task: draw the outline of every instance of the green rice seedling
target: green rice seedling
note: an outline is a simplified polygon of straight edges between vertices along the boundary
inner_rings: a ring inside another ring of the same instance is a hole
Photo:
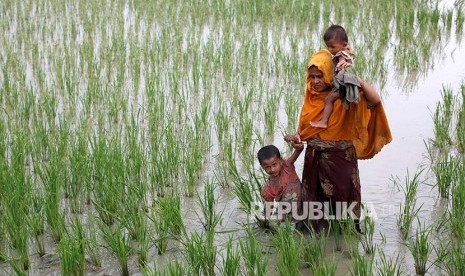
[[[456,135],[455,137],[457,150],[462,154],[464,154],[465,152],[465,85],[463,82],[460,88],[461,92],[461,103],[457,109],[458,111],[456,126]]]
[[[131,248],[129,236],[124,229],[120,226],[118,224],[115,230],[111,230],[108,226],[104,225],[100,225],[100,228],[103,238],[111,249],[112,249],[113,253],[117,258],[121,268],[121,274],[125,276],[129,275],[129,271],[128,264],[129,257],[132,253],[133,249]]]
[[[165,266],[163,270],[163,271],[158,267],[156,263],[154,263],[154,265],[152,269],[151,269],[147,266],[142,269],[141,271],[143,276],[172,276],[177,276],[190,275],[189,270],[185,268],[185,264],[182,263],[176,259],[174,261],[170,260]]]
[[[72,236],[64,235],[60,241],[58,245],[58,250],[60,257],[61,261],[62,273],[66,275],[84,275],[86,268],[86,264],[83,240],[81,240],[77,237]]]
[[[248,228],[246,229],[247,235],[245,241],[240,240],[239,244],[240,250],[242,256],[245,267],[246,272],[245,274],[249,276],[256,275],[262,276],[267,275],[268,257],[268,253],[263,254],[263,249],[260,243],[257,239],[252,229]]]
[[[36,191],[34,195],[30,195],[33,197],[31,201],[32,202],[29,214],[26,218],[27,224],[30,230],[30,231],[34,238],[37,248],[37,252],[40,257],[45,256],[45,250],[44,245],[41,238],[44,232],[45,223],[44,212],[44,204],[45,204],[43,196],[41,192]]]
[[[442,244],[437,248],[435,248],[435,252],[439,262],[442,269],[449,275],[461,275],[465,269],[465,254],[463,254],[463,242],[450,241],[446,245]]]
[[[203,217],[202,224],[205,230],[208,231],[214,232],[217,225],[222,223],[222,217],[223,211],[218,213],[216,209],[217,209],[217,201],[215,198],[214,189],[215,189],[214,185],[211,181],[207,181],[204,186],[204,194],[202,199],[199,195],[197,195],[198,201]]]
[[[22,270],[28,270],[30,266],[30,259],[28,253],[28,247],[29,233],[26,220],[28,213],[30,194],[31,178],[26,174],[25,165],[24,167],[26,154],[25,149],[26,148],[24,135],[14,133],[13,136],[15,140],[12,144],[10,162],[6,162],[3,156],[0,160],[0,164],[2,171],[0,187],[0,203],[2,207],[1,215],[3,227],[13,248],[17,249],[20,255],[21,265]]]
[[[85,130],[78,131],[78,137],[75,145],[72,146],[70,157],[70,175],[69,192],[70,206],[71,212],[76,213],[81,213],[83,208],[82,204],[84,203],[84,196],[86,196],[86,202],[90,203],[90,194],[91,192],[89,180],[91,179],[89,167],[89,157],[87,139],[85,135]],[[84,124],[83,128],[86,126]]]
[[[363,226],[364,234],[359,236],[360,243],[361,243],[363,248],[364,248],[366,254],[371,254],[374,252],[375,246],[373,242],[373,237],[375,225],[373,220],[372,218],[367,216],[363,221]]]
[[[375,261],[376,265],[376,270],[378,275],[383,276],[398,276],[405,275],[401,269],[401,265],[399,261],[399,254],[397,254],[395,258],[387,258],[383,250],[378,247],[377,246],[377,250],[379,254],[379,259]]]
[[[6,257],[7,242],[7,238],[3,225],[4,224],[0,225],[0,262],[4,262],[6,260],[5,255]],[[2,219],[1,214],[0,212],[0,219],[1,217],[3,222],[3,217]]]
[[[464,154],[465,152],[465,107],[464,109],[459,117],[459,121],[457,122],[456,129],[456,144],[458,151],[462,154]]]
[[[241,271],[240,267],[240,263],[241,257],[238,250],[237,246],[233,248],[233,238],[229,237],[226,244],[226,250],[225,254],[222,255],[222,265],[223,263],[222,271],[222,275],[232,276],[239,275]]]
[[[145,210],[144,206],[141,206],[139,199],[135,198],[134,192],[130,191],[124,201],[125,209],[125,213],[120,217],[115,218],[128,230],[130,238],[138,241],[142,240],[142,236],[147,229],[146,214],[140,210]]]
[[[341,237],[342,231],[341,222],[337,220],[330,220],[329,222],[329,226],[330,232],[334,233],[333,234],[336,248],[336,251],[340,251],[342,250],[341,243]]]
[[[5,227],[7,231],[10,241],[13,247],[19,251],[21,260],[22,270],[28,270],[30,266],[30,259],[28,253],[28,242],[29,234],[25,222],[19,224],[15,219],[15,215],[11,211],[7,211],[4,217],[5,219],[3,223],[5,223]]]
[[[149,220],[150,218],[154,224],[156,233],[156,238],[154,238],[154,243],[156,244],[158,251],[158,255],[162,255],[166,252],[168,243],[170,226],[169,225],[169,221],[167,221],[165,217],[160,217],[160,215],[159,215],[154,218],[149,216]]]
[[[339,226],[338,231],[342,232],[341,233],[346,246],[346,248],[350,256],[355,253],[354,252],[358,251],[359,244],[357,243],[362,241],[363,237],[358,236],[355,225],[354,220],[353,220],[349,218],[345,221],[340,221],[338,222]],[[336,233],[335,236],[337,235]]]
[[[147,261],[151,244],[150,234],[151,232],[149,227],[144,228],[146,229],[141,229],[139,230],[144,230],[138,234],[138,240],[137,240],[139,248],[137,253],[138,255],[138,262],[141,267],[146,267],[147,265]]]
[[[260,180],[254,173],[250,172],[247,179],[242,178],[236,170],[235,172],[231,172],[233,185],[232,191],[239,201],[241,205],[242,210],[249,216],[253,216],[253,217],[260,227],[269,228],[269,221],[264,215],[265,210],[260,210],[261,206],[264,206],[263,201],[260,195],[261,191]]]
[[[124,154],[119,144],[121,140],[120,133],[113,135],[109,140],[101,134],[97,137],[94,136],[91,141],[92,154],[91,158],[93,166],[92,173],[94,176],[93,187],[93,198],[92,202],[99,215],[99,218],[107,225],[112,225],[115,219],[115,215],[121,213],[121,202],[124,202],[125,180],[125,176],[126,166],[124,162]]]
[[[301,261],[300,258],[301,247],[300,247],[302,236],[295,233],[298,237],[299,241],[295,241],[293,231],[291,228],[291,223],[287,220],[283,226],[284,227],[279,227],[276,234],[273,238],[273,243],[278,252],[277,263],[277,270],[279,275],[298,275],[299,273]]]
[[[193,275],[215,275],[215,268],[217,253],[217,247],[213,244],[214,236],[214,232],[208,230],[204,235],[194,232],[190,236],[185,238],[184,244],[185,248],[186,260],[190,268]]]
[[[302,250],[303,252],[303,260],[308,267],[309,267],[311,272],[314,273],[318,270],[318,268],[321,264],[326,262],[326,253],[327,235],[322,235],[318,236],[313,229],[310,229],[311,233],[308,239],[303,242]]]
[[[440,194],[442,198],[448,198],[449,194],[450,186],[455,182],[456,176],[457,165],[458,165],[456,160],[453,156],[446,152],[444,160],[440,161],[433,166],[433,171],[436,176],[436,186],[438,187]]]
[[[336,262],[333,257],[332,261],[324,260],[318,265],[315,268],[312,272],[314,276],[335,276],[337,271],[337,262]]]
[[[238,171],[236,163],[235,154],[236,151],[233,145],[233,139],[229,134],[223,144],[222,148],[222,152],[219,153],[217,157],[217,164],[218,168],[216,173],[215,171],[215,177],[220,186],[230,188],[232,175]]]
[[[434,145],[439,148],[443,149],[451,144],[452,142],[449,131],[452,118],[453,114],[453,110],[455,98],[452,89],[448,87],[443,87],[441,92],[442,96],[442,101],[437,104],[433,119],[434,125],[434,132],[435,136]]]
[[[448,211],[448,214],[450,230],[461,242],[465,239],[465,221],[464,223],[465,217],[465,174],[463,173],[463,169],[459,169],[458,173],[460,174],[458,177],[458,181],[452,188],[452,196],[451,205]]]
[[[287,133],[293,133],[296,131],[297,127],[297,118],[299,110],[298,104],[298,98],[292,91],[288,91],[285,95],[285,110],[287,117],[287,128],[286,126]]]
[[[265,95],[267,95],[267,99],[264,110],[265,128],[267,133],[269,134],[273,134],[275,129],[277,118],[276,119],[278,110],[281,97],[281,93],[276,91],[270,91],[270,92]]]
[[[17,276],[25,276],[29,275],[26,271],[22,266],[17,264],[16,260],[12,259],[5,255],[0,252],[0,258],[5,260],[10,266]]]
[[[184,264],[177,260],[173,261],[172,261],[167,264],[164,269],[164,275],[172,275],[181,276],[190,274],[188,270],[185,268],[185,264]]]
[[[369,257],[360,255],[359,251],[357,250],[352,253],[351,257],[352,263],[352,267],[350,270],[351,275],[374,275],[374,254],[371,254]]]
[[[428,240],[431,233],[431,228],[426,229],[420,225],[416,232],[416,234],[408,239],[404,244],[408,248],[412,255],[414,260],[415,270],[417,275],[424,275],[433,264],[427,267],[427,264],[433,249],[431,245]]]
[[[169,231],[174,237],[178,237],[186,231],[181,212],[181,199],[179,193],[174,192],[169,195],[167,195],[161,198],[158,198],[157,205],[157,212],[160,218],[166,221],[169,225]]]
[[[412,223],[415,218],[420,210],[422,206],[416,209],[416,198],[417,192],[420,182],[420,176],[423,170],[418,170],[415,174],[411,180],[408,171],[405,180],[405,189],[402,187],[404,194],[405,199],[403,204],[400,205],[400,213],[397,217],[397,224],[400,229],[403,240],[408,237]],[[396,186],[398,184],[395,182]]]
[[[101,266],[101,261],[99,249],[100,246],[97,241],[97,231],[94,219],[93,217],[89,217],[87,223],[88,231],[89,235],[87,239],[86,247],[86,251],[91,261],[94,266],[99,267]]]
[[[216,113],[214,117],[215,119],[216,133],[219,146],[220,145],[224,142],[224,138],[227,132],[229,131],[230,127],[230,114],[227,114],[226,108],[228,108],[223,105],[225,104],[220,104]]]

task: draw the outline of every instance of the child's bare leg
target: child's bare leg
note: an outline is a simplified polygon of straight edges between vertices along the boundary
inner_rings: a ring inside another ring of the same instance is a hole
[[[323,116],[321,120],[317,122],[315,122],[311,121],[310,124],[311,126],[319,128],[327,128],[327,124],[330,116],[332,114],[334,102],[339,98],[339,94],[336,90],[335,92],[330,92],[325,98],[325,106],[323,112]]]

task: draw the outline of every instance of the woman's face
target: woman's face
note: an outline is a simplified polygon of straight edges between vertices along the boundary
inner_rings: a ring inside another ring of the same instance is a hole
[[[323,92],[329,90],[330,87],[324,82],[324,79],[323,74],[316,66],[312,66],[311,68],[310,66],[309,73],[310,81],[313,88],[318,92]]]

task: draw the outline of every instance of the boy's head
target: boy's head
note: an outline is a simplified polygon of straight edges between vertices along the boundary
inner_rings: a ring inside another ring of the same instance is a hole
[[[348,38],[347,34],[345,30],[342,26],[338,25],[331,25],[326,31],[323,37],[323,38],[328,49],[331,53],[333,55],[340,51],[345,50],[348,45]]]
[[[269,145],[260,149],[257,154],[257,157],[259,161],[261,166],[269,176],[278,176],[281,171],[282,167],[282,161],[280,152],[278,148],[273,145]]]

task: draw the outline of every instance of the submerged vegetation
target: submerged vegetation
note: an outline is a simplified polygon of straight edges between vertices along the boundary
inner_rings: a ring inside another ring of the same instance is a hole
[[[262,144],[273,142],[278,133],[295,131],[305,82],[306,64],[311,52],[324,46],[321,37],[324,29],[333,22],[344,25],[357,55],[357,72],[383,89],[388,81],[390,69],[395,71],[402,86],[412,86],[440,57],[436,56],[450,43],[460,43],[465,17],[463,4],[445,8],[434,1],[364,1],[363,5],[340,5],[340,1],[75,1],[59,0],[19,1],[5,0],[0,5],[0,271],[22,275],[40,270],[31,255],[59,254],[61,274],[82,275],[92,266],[112,270],[118,262],[121,275],[142,271],[147,275],[192,273],[210,275],[220,272],[230,275],[265,275],[269,270],[268,257],[271,251],[261,243],[252,227],[224,231],[234,236],[224,243],[223,225],[225,213],[240,206],[246,215],[238,224],[253,223],[265,228],[270,225],[256,209],[263,179],[256,170],[254,154]],[[465,98],[465,89],[462,85],[461,95],[454,95],[448,87],[444,87],[443,98],[434,115],[435,146],[443,151],[448,147],[455,148],[432,165],[442,197],[451,199],[446,216],[452,238],[463,243],[464,231],[465,181],[460,166],[465,147],[465,105],[455,103]],[[304,262],[315,275],[336,275],[337,260],[325,258],[326,248],[318,250],[316,239],[300,247],[284,228],[273,240],[280,251],[278,273],[296,273]],[[353,250],[354,273],[371,271],[376,250],[373,241],[374,221],[367,221],[362,246],[369,257],[365,258]],[[413,186],[399,220],[403,236],[407,237],[416,212]],[[162,267],[157,263],[158,255],[185,254]],[[461,271],[453,261],[443,258],[444,271]],[[460,247],[453,247],[450,255],[459,260]],[[225,194],[227,208],[219,199],[220,192]],[[384,259],[386,270],[397,268]],[[196,212],[189,212],[192,206],[200,206]],[[110,253],[113,259],[104,261]],[[293,254],[290,259],[281,254]],[[135,262],[141,267],[130,267]]]

